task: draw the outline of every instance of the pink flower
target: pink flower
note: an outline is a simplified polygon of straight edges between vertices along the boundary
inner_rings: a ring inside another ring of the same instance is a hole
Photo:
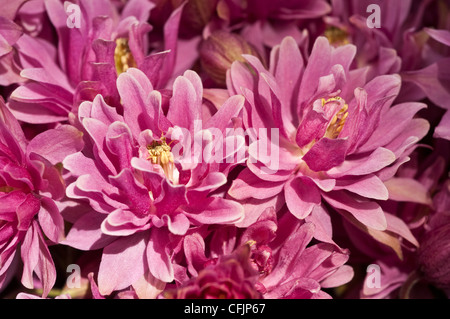
[[[217,262],[207,266],[199,272],[198,276],[194,277],[179,287],[165,290],[160,297],[168,299],[261,299],[261,294],[256,290],[255,286],[258,276],[256,271],[250,264],[250,249],[249,245],[243,245],[232,254],[225,256],[221,256]]]
[[[242,261],[244,269],[253,268],[245,273],[249,274],[241,278],[238,283],[247,283],[253,271],[258,275],[253,280],[253,285],[263,298],[275,299],[288,298],[310,299],[315,298],[331,298],[322,288],[337,287],[350,281],[354,273],[350,266],[345,265],[349,256],[349,252],[333,244],[325,243],[312,243],[315,227],[312,223],[305,223],[296,219],[290,214],[284,214],[282,218],[277,218],[274,210],[271,206],[263,212],[258,220],[247,228],[241,229],[231,226],[208,230],[201,229],[188,235],[183,239],[183,252],[186,257],[186,265],[179,269],[176,277],[177,287],[175,291],[180,293],[180,297],[189,297],[188,292],[193,291],[197,293],[202,286],[208,287],[211,283],[219,279],[223,280],[222,275],[218,278],[209,276],[211,272],[218,272],[217,267],[222,268],[221,262],[224,258],[229,259],[237,253],[248,249],[248,261]],[[169,295],[173,292],[174,288],[167,287]],[[166,290],[161,294],[165,296]]]
[[[21,282],[26,288],[34,289],[34,274],[38,278],[43,289],[42,296],[46,297],[56,280],[56,270],[47,245],[61,242],[64,236],[64,223],[56,203],[64,197],[65,186],[60,171],[60,164],[66,155],[80,150],[83,145],[80,132],[70,126],[63,126],[41,133],[28,143],[19,124],[6,107],[3,101],[0,97],[0,196],[1,200],[0,217],[0,289],[4,287],[17,271],[17,263],[21,259],[23,266]]]
[[[212,117],[203,120],[202,85],[199,76],[194,71],[187,71],[175,80],[167,114],[163,114],[161,93],[155,90],[145,74],[132,67],[118,77],[117,84],[125,112],[121,116],[98,95],[93,102],[85,102],[80,105],[77,124],[86,134],[88,148],[63,159],[64,167],[69,170],[75,181],[67,187],[67,194],[70,198],[88,200],[92,210],[78,219],[68,234],[66,244],[82,250],[104,249],[98,276],[99,293],[106,295],[134,284],[142,277],[149,276],[156,282],[169,283],[175,278],[172,259],[173,247],[176,237],[185,235],[190,226],[208,224],[233,224],[242,218],[243,210],[241,205],[220,195],[214,195],[214,191],[226,183],[226,165],[223,160],[230,155],[224,153],[220,159],[224,163],[201,161],[196,161],[196,152],[188,156],[187,149],[201,147],[202,152],[217,142],[209,140],[209,129],[214,129],[225,136],[225,130],[231,123],[231,119],[238,114],[244,103],[242,96],[230,97]],[[204,131],[196,132],[198,123],[202,123]],[[181,157],[173,151],[181,145]],[[200,135],[205,131],[204,140]]]
[[[417,151],[411,155],[411,162],[401,167],[395,177],[390,180],[388,186],[396,198],[383,203],[383,208],[395,222],[398,228],[407,226],[411,235],[407,235],[407,228],[403,232],[403,237],[409,241],[399,241],[394,237],[387,236],[385,240],[393,241],[391,247],[397,247],[395,253],[385,246],[377,245],[373,238],[368,236],[347,222],[343,225],[350,240],[354,246],[350,248],[355,259],[362,261],[365,265],[372,264],[378,266],[380,271],[378,285],[372,272],[368,272],[357,293],[362,298],[433,298],[435,292],[428,287],[434,286],[434,290],[445,288],[445,271],[441,271],[446,267],[439,262],[445,260],[448,253],[445,248],[446,237],[445,232],[449,222],[448,213],[448,179],[441,182],[446,176],[446,163],[439,153],[447,151],[444,149],[438,149],[423,161],[419,162],[419,155]],[[430,194],[435,194],[432,199]]]
[[[21,67],[20,76],[28,81],[16,89],[11,95],[10,107],[17,118],[22,121],[35,124],[66,121],[69,113],[77,110],[78,105],[85,100],[91,101],[97,94],[101,94],[113,106],[120,107],[119,94],[115,84],[118,75],[130,67],[139,67],[151,80],[154,86],[164,87],[171,78],[175,68],[176,38],[182,8],[176,10],[168,20],[164,32],[163,44],[158,47],[151,47],[147,37],[153,28],[146,22],[154,5],[151,1],[130,0],[119,12],[111,0],[81,0],[64,5],[62,0],[45,1],[45,10],[58,36],[58,47],[53,47],[47,40],[25,34],[16,41],[15,47],[18,51]],[[79,25],[68,26],[69,19],[78,14]],[[34,58],[39,51],[39,59]]]
[[[280,299],[284,298],[295,299],[301,299],[332,298],[322,289],[341,286],[349,282],[353,276],[353,270],[350,266],[345,265],[349,257],[349,251],[328,243],[312,243],[313,237],[316,230],[314,224],[308,222],[304,223],[295,219],[291,214],[286,214],[276,222],[275,216],[270,214],[270,210],[266,210],[266,213],[261,216],[256,223],[252,225],[244,232],[241,241],[249,241],[254,243],[252,258],[260,274],[259,280],[257,285],[258,289],[266,299]]]
[[[231,94],[240,93],[246,97],[246,103],[243,114],[244,126],[252,131],[246,168],[234,182],[228,193],[235,199],[246,202],[246,219],[239,225],[247,226],[258,218],[258,209],[253,208],[269,203],[278,207],[285,202],[292,215],[316,224],[324,225],[321,240],[332,242],[332,233],[323,207],[325,202],[339,212],[343,217],[367,232],[393,231],[393,227],[377,201],[387,200],[390,195],[384,183],[392,177],[400,165],[405,162],[429,128],[428,122],[422,119],[413,119],[414,115],[426,105],[419,103],[405,103],[391,106],[400,89],[400,78],[396,75],[379,76],[365,84],[365,69],[350,70],[356,48],[352,45],[333,48],[325,37],[318,37],[306,64],[294,40],[288,37],[277,47],[272,50],[270,67],[267,71],[254,56],[244,56],[252,70],[235,61],[229,72],[228,87]],[[279,138],[267,133],[267,128],[272,128],[279,132]]]
[[[449,9],[448,4],[439,5],[433,1],[421,1],[393,2],[382,0],[368,1],[345,1],[339,0],[332,3],[333,9],[331,13],[322,20],[326,23],[319,30],[325,29],[324,33],[333,45],[340,45],[348,43],[354,44],[358,49],[356,59],[359,67],[369,66],[369,78],[385,74],[399,74],[402,79],[402,86],[397,99],[398,102],[418,101],[427,98],[440,107],[447,108],[447,102],[450,97],[449,93],[450,77],[445,66],[449,63],[449,50],[444,48],[450,44],[450,33],[445,29],[446,21],[443,17],[429,19],[428,14],[439,16],[438,11]],[[367,21],[372,12],[368,12],[369,5],[377,5],[380,9],[380,23],[378,28],[367,28]]]

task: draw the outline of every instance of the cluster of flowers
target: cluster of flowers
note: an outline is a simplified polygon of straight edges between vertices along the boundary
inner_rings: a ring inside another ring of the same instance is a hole
[[[0,293],[3,298],[335,298],[438,298],[450,295],[450,6],[445,0],[206,0],[10,0],[1,3],[0,26]]]

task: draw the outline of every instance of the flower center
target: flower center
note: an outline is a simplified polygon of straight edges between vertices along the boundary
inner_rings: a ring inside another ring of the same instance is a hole
[[[338,111],[329,124],[327,128],[326,132],[324,136],[325,137],[332,139],[334,139],[338,137],[344,126],[347,118],[348,116],[348,104],[345,103],[343,107]],[[322,106],[331,101],[338,101],[343,100],[339,97],[332,97],[334,98],[326,99],[328,100],[322,99]]]
[[[116,49],[115,47],[114,57],[116,69],[118,75],[128,70],[128,68],[137,66],[128,44],[128,39],[124,38],[117,38],[116,41]]]
[[[330,44],[336,47],[348,44],[350,43],[349,38],[349,34],[344,30],[340,28],[333,26],[328,26],[324,32],[324,36],[329,40]]]
[[[147,147],[149,155],[147,159],[151,161],[154,164],[158,164],[162,167],[167,178],[174,182],[174,175],[173,177],[174,167],[174,162],[173,155],[171,152],[171,148],[166,142],[165,137],[162,137],[160,141],[155,140],[149,145]]]

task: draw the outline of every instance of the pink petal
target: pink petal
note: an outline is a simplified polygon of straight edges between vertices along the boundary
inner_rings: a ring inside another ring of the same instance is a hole
[[[168,120],[173,124],[183,128],[189,129],[193,135],[194,129],[194,121],[201,119],[202,112],[201,107],[201,103],[199,103],[198,89],[193,84],[200,85],[196,80],[194,83],[184,76],[177,77],[173,85],[173,94],[170,100],[170,106],[167,115]]]
[[[39,278],[43,288],[42,297],[45,298],[48,294],[55,283],[56,279],[56,270],[51,256],[41,234],[36,221],[34,221],[27,233],[27,238],[22,246],[22,259],[24,263],[24,270],[22,278],[22,282],[27,288],[34,289],[33,278],[33,271],[37,276]]]
[[[49,239],[55,243],[59,243],[63,240],[65,235],[64,228],[64,221],[61,215],[59,210],[54,201],[46,197],[41,197],[41,208],[38,214],[39,223],[44,233]]]
[[[419,244],[417,240],[412,233],[408,226],[403,220],[396,216],[388,213],[385,213],[385,214],[387,221],[388,227],[387,225],[387,230],[399,235],[403,238],[407,240],[411,243],[417,247],[419,247]]]
[[[190,221],[189,220],[184,214],[180,213],[178,214],[174,214],[173,216],[163,215],[162,218],[165,222],[166,223],[169,230],[172,234],[179,235],[185,235],[188,230],[190,225]]]
[[[23,262],[23,272],[21,282],[26,288],[30,289],[34,288],[33,278],[33,274],[34,270],[38,263],[39,255],[39,241],[36,228],[32,226],[27,231],[23,240],[21,248],[21,254]]]
[[[371,198],[381,200],[387,200],[389,196],[388,190],[383,182],[375,175],[371,174],[358,178],[342,178],[338,179],[334,190],[346,190],[359,195],[367,198]]]
[[[310,168],[315,171],[325,171],[330,170],[334,168],[344,162],[348,147],[348,140],[340,139],[334,139],[322,138],[303,156],[303,160],[307,163]]]
[[[244,210],[242,205],[232,200],[229,200],[218,197],[210,197],[199,203],[190,203],[190,207],[186,207],[185,215],[195,222],[202,224],[231,224],[239,222],[244,216]]]
[[[245,100],[243,96],[237,95],[229,98],[225,102],[219,109],[206,123],[204,128],[206,129],[210,128],[214,128],[218,129],[224,133],[226,127],[230,125],[232,118],[237,116],[244,105]]]
[[[99,165],[105,166],[110,172],[110,174],[115,175],[118,173],[114,166],[109,157],[105,152],[104,147],[104,143],[108,129],[108,126],[96,119],[90,118],[83,118],[82,123],[95,145],[94,150],[94,155],[96,160],[100,162]]]
[[[426,104],[420,103],[403,103],[391,107],[382,118],[376,130],[371,135],[365,144],[358,148],[358,152],[363,152],[373,150],[378,147],[386,145],[399,135],[400,132],[404,131],[407,125],[418,111],[426,107]]]
[[[368,227],[381,231],[386,230],[387,226],[386,218],[384,213],[380,206],[376,202],[370,201],[366,201],[358,200],[350,195],[344,191],[335,191],[328,193],[323,193],[322,196],[331,206],[337,209],[341,209],[346,211],[353,215],[357,220]]]
[[[178,49],[179,38],[178,35],[180,22],[184,7],[186,3],[182,3],[179,7],[175,9],[167,20],[164,26],[164,50],[170,50],[170,54],[168,55],[166,60],[162,67],[160,74],[160,81],[159,86],[162,87],[164,86],[173,74],[175,68]]]
[[[441,138],[445,139],[450,140],[450,110],[447,110],[443,117],[442,118],[439,124],[435,129],[433,137],[437,138]]]
[[[10,100],[9,104],[11,111],[17,119],[27,123],[38,124],[42,124],[59,122],[66,121],[68,113],[59,106],[53,102],[40,102],[24,103],[13,100]]]
[[[343,285],[351,281],[354,276],[354,271],[352,267],[348,265],[343,265],[335,272],[330,276],[320,282],[321,287],[323,288],[327,288],[338,287]]]
[[[399,201],[418,203],[427,205],[431,205],[432,201],[430,195],[428,191],[421,183],[416,180],[409,178],[394,177],[384,182],[389,192],[389,199]]]
[[[209,259],[205,255],[205,244],[203,238],[197,233],[193,233],[192,235],[188,235],[184,238],[183,245],[187,262],[188,264],[188,269],[189,273],[193,276],[197,276],[199,271],[203,269],[205,264]]]
[[[297,44],[292,37],[285,37],[279,46],[276,57],[276,64],[273,73],[277,82],[282,84],[282,81],[287,81],[292,85],[284,85],[280,87],[282,104],[282,113],[283,123],[286,127],[291,123],[295,115],[291,105],[292,101],[291,100],[300,79],[304,66],[304,62]],[[291,61],[298,61],[298,63],[291,64]],[[292,130],[288,129],[288,133]]]
[[[149,272],[148,272],[132,285],[139,299],[157,299],[158,295],[165,289],[166,283],[157,279]]]
[[[330,169],[327,173],[328,176],[336,178],[341,177],[347,175],[364,175],[376,172],[389,165],[393,163],[396,158],[392,151],[384,148],[380,147],[368,156],[353,159],[351,158],[346,159],[340,166]]]
[[[106,137],[106,146],[112,154],[116,156],[116,161],[113,162],[116,166],[118,172],[126,168],[131,169],[131,158],[133,157],[134,141],[130,130],[126,124],[122,122],[115,122],[109,126]]]
[[[164,282],[171,282],[174,278],[174,273],[168,247],[169,242],[168,233],[162,229],[154,228],[151,232],[151,237],[149,242],[147,246],[146,253],[148,265],[150,271],[155,278]]]
[[[158,123],[159,121],[160,107],[159,103],[154,104],[155,98],[150,99],[149,94],[155,95],[157,93],[152,93],[152,87],[147,77],[140,71],[136,69],[130,69],[130,72],[120,74],[117,80],[117,87],[123,102],[124,108],[124,120],[130,128],[135,138],[139,136],[140,132],[146,129],[151,129],[155,134],[159,134]]]
[[[244,216],[240,221],[235,224],[237,227],[246,228],[256,222],[261,215],[265,210],[265,209],[269,207],[273,207],[278,211],[285,203],[284,195],[283,197],[281,193],[280,195],[267,199],[259,200],[251,198],[243,201],[242,205],[244,210]]]
[[[149,195],[147,189],[141,184],[137,181],[130,169],[124,169],[116,176],[110,177],[110,181],[111,185],[115,186],[120,190],[120,194],[121,202],[126,203],[131,210],[139,217],[147,216],[151,204]]]
[[[305,221],[312,223],[315,227],[314,236],[317,240],[328,243],[335,243],[332,239],[333,235],[332,227],[332,223],[331,218],[329,214],[322,205],[316,205],[313,209],[310,215],[306,217]]]
[[[105,235],[101,230],[101,225],[104,219],[105,219],[105,215],[98,213],[87,213],[78,219],[72,226],[66,238],[61,244],[67,245],[81,250],[93,250],[100,249],[106,246],[116,239],[114,237]]]
[[[450,77],[450,73],[447,66],[450,62],[450,58],[442,58],[436,62],[422,69],[413,71],[403,72],[402,75],[402,80],[406,82],[411,82],[418,86],[433,103],[445,108],[448,104],[450,97],[450,93],[448,85]]]
[[[24,231],[28,229],[33,221],[35,216],[39,211],[41,204],[39,199],[35,197],[32,193],[28,193],[24,201],[17,206],[16,211],[18,222],[17,226],[18,230]]]
[[[263,199],[275,196],[281,192],[283,188],[285,183],[284,181],[278,182],[272,182],[263,180],[259,178],[248,169],[244,169],[239,175],[233,182],[228,192],[229,195],[238,200],[242,200],[250,198]]]
[[[35,153],[41,155],[53,165],[60,163],[69,155],[78,152],[83,148],[84,144],[82,136],[84,135],[74,127],[70,125],[62,125],[55,129],[48,130],[38,135],[32,139],[28,145],[27,152],[28,154]]]
[[[162,182],[162,190],[160,196],[156,198],[154,204],[157,210],[158,217],[166,214],[170,215],[179,207],[185,205],[188,203],[186,192],[186,187],[183,185],[174,185],[165,179]]]
[[[114,291],[124,289],[128,287],[138,280],[145,273],[144,265],[145,261],[144,258],[147,240],[148,236],[148,232],[141,232],[131,236],[125,237],[121,237],[103,249],[103,253],[98,274],[98,285],[100,294],[105,295],[109,295]]]
[[[425,28],[424,31],[430,35],[431,37],[440,42],[448,46],[450,46],[450,31],[446,30],[438,30],[429,28]]]
[[[319,191],[315,185],[310,179],[301,177],[296,177],[287,182],[284,188],[284,192],[287,206],[290,212],[299,219],[303,219],[309,215],[315,206],[321,204],[321,196]]]
[[[281,281],[290,276],[291,272],[289,271],[298,266],[293,264],[293,261],[297,258],[302,255],[305,249],[312,239],[314,234],[314,225],[310,223],[305,223],[296,231],[291,234],[279,251],[278,258],[276,266],[270,274],[266,277],[262,281],[265,286],[277,286]]]

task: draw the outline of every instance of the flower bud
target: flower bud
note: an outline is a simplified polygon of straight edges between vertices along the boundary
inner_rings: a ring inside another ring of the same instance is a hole
[[[205,72],[216,82],[223,85],[226,81],[226,73],[229,68],[234,61],[246,62],[245,61],[241,54],[250,54],[258,57],[258,54],[255,48],[239,35],[220,30],[216,30],[207,39],[203,41],[200,47],[200,57],[201,65]]]
[[[450,224],[447,223],[429,231],[424,237],[418,252],[419,267],[425,279],[432,284],[441,289],[450,289]]]
[[[180,37],[185,38],[189,38],[197,34],[201,34],[202,31],[205,26],[211,19],[216,9],[217,3],[218,0],[189,0],[183,10],[181,21],[182,28],[180,28]]]

